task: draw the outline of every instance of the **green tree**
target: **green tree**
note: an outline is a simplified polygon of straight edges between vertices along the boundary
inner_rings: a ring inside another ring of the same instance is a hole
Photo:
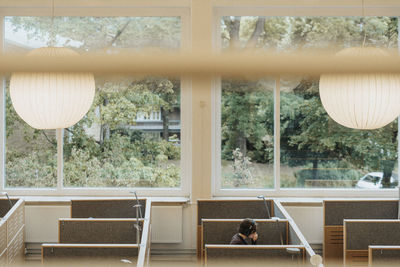
[[[326,113],[319,98],[318,77],[301,77],[291,78],[283,77],[281,80],[282,90],[280,99],[281,103],[281,161],[292,166],[306,166],[311,159],[312,167],[311,178],[315,179],[321,176],[318,172],[320,164],[336,168],[359,169],[365,171],[383,169],[385,185],[389,180],[397,156],[396,151],[397,125],[393,123],[384,128],[373,131],[356,131],[345,128],[332,121]],[[301,17],[275,18],[249,17],[224,17],[222,23],[222,37],[224,49],[237,51],[256,48],[265,50],[290,51],[313,51],[317,50],[335,52],[346,47],[362,45],[389,48],[397,48],[397,18],[381,17],[358,18],[352,17]],[[230,160],[232,151],[237,148],[255,162],[267,162],[272,159],[273,152],[272,145],[262,144],[263,136],[272,136],[273,114],[273,102],[268,102],[269,108],[262,108],[254,93],[258,81],[250,80],[224,80],[222,99],[222,149],[224,158]],[[273,96],[263,95],[259,98],[269,99]]]
[[[64,143],[64,161],[65,185],[70,186],[122,186],[175,187],[180,185],[180,173],[179,169],[180,147],[169,142],[169,114],[180,107],[180,85],[178,79],[161,77],[96,76],[96,93],[94,103],[86,116],[75,125],[65,130]],[[158,51],[179,49],[181,37],[180,19],[176,17],[140,17],[136,18],[124,17],[115,18],[89,17],[55,17],[53,23],[49,17],[11,17],[6,18],[15,31],[26,31],[29,38],[74,49],[83,52],[117,53],[126,49],[152,49]],[[136,125],[137,114],[147,114],[161,109],[163,124],[163,140],[152,137],[145,133],[131,130],[131,126]],[[23,122],[16,124],[19,120],[12,108],[11,101],[6,101],[10,112],[7,118],[7,133],[25,131],[24,138],[33,138],[32,131],[37,135],[46,135],[44,131],[33,130]],[[20,180],[13,179],[14,186],[23,186]],[[42,158],[36,165],[46,165],[46,159]],[[15,176],[19,176],[18,167],[14,166]],[[27,154],[22,153],[20,160],[24,161]],[[35,177],[34,173],[25,173],[22,175]],[[55,145],[54,139],[48,138],[50,144]],[[7,162],[14,163],[13,158],[8,157]]]

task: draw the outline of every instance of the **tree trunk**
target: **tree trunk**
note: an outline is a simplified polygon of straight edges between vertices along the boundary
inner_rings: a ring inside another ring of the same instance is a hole
[[[394,168],[395,162],[395,160],[383,160],[382,163],[383,176],[382,181],[382,187],[385,188],[390,188],[391,186],[391,180],[392,172]]]
[[[318,159],[313,159],[312,163],[313,163],[312,175],[312,179],[315,180],[318,178]]]
[[[256,48],[257,46],[258,40],[261,35],[264,31],[265,23],[266,19],[262,17],[259,17],[256,23],[255,29],[254,30],[251,36],[246,45],[246,48]]]
[[[102,124],[101,127],[101,132],[100,143],[102,144],[105,140],[109,140],[110,138],[110,128],[108,124]],[[109,102],[108,98],[107,100],[106,98],[103,103],[104,106],[107,106]]]
[[[169,141],[169,111],[161,107],[161,115],[163,126],[163,138],[165,141]]]
[[[237,143],[236,142],[236,147],[240,149],[240,150],[243,155],[243,157],[245,157],[247,153],[247,141],[242,132],[239,132],[239,134],[236,141]]]
[[[240,18],[239,16],[235,16],[233,20],[230,20],[229,18],[225,20],[225,23],[228,29],[229,35],[229,47],[231,50],[235,50],[240,48],[239,36],[240,24]]]

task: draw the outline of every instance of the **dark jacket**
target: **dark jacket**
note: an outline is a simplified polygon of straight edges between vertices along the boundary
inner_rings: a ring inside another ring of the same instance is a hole
[[[238,233],[234,235],[231,240],[230,245],[247,245],[249,244],[243,237],[238,234],[240,233]],[[251,245],[255,245],[256,243],[257,242],[252,239],[250,239]]]
[[[238,233],[234,235],[231,240],[230,245],[246,245],[248,244],[245,239],[240,236],[239,233]]]

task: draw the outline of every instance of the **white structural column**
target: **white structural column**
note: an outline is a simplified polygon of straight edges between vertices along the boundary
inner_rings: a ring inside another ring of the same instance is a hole
[[[6,180],[6,172],[5,168],[6,164],[6,113],[5,92],[6,88],[5,83],[5,78],[2,76],[0,76],[0,151],[1,149],[0,158],[0,190],[4,189],[5,188]]]
[[[192,178],[191,197],[193,202],[200,198],[211,198],[211,179],[212,175],[211,160],[211,137],[212,131],[211,122],[211,95],[213,80],[212,76],[205,76],[198,74],[192,77]],[[211,0],[192,0],[191,26],[192,44],[193,52],[212,52],[212,26],[213,17],[212,13]]]
[[[5,164],[6,146],[5,148],[6,140],[6,122],[5,117],[6,119],[5,98],[5,78],[0,75],[0,152],[1,150],[0,157],[0,191],[5,187]],[[3,53],[4,47],[4,41],[3,43],[4,35],[4,16],[0,16],[0,53]]]

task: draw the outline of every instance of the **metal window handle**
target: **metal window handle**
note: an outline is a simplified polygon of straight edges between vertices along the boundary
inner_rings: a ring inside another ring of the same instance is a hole
[[[13,207],[12,201],[11,201],[7,192],[1,192],[0,194],[3,195],[5,195],[7,198],[9,203],[10,209]]]
[[[134,226],[136,229],[136,236],[138,248],[139,248],[140,244],[140,236],[141,228],[139,222],[139,212],[141,209],[141,205],[139,204],[132,206],[135,208],[136,212],[136,224]]]
[[[263,195],[257,196],[258,199],[263,199],[267,214],[268,217],[266,218],[268,219],[272,218],[271,217],[270,211],[268,206],[266,202],[265,196]]]
[[[136,199],[137,205],[134,206],[139,206],[139,212],[140,218],[143,218],[142,210],[141,209],[141,205],[137,195],[137,192],[135,191],[130,191],[130,193],[133,193]]]

